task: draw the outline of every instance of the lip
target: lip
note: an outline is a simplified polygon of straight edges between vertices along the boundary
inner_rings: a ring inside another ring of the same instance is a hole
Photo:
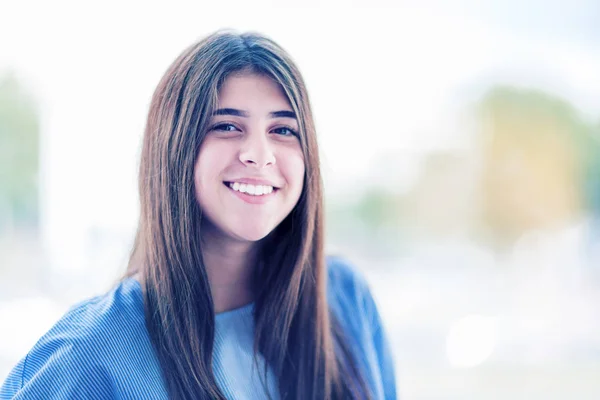
[[[276,194],[277,196],[278,189],[274,189],[271,193],[258,196],[248,194],[233,190],[227,183],[223,183],[226,187],[231,193],[247,203],[252,204],[258,204],[256,205],[264,204],[272,199]],[[240,182],[239,180],[235,182]],[[241,183],[246,183],[245,181]]]

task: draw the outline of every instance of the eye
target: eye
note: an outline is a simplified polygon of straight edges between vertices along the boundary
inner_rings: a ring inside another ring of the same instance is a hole
[[[282,136],[298,136],[297,132],[287,127],[280,127],[272,130],[272,132]]]
[[[227,132],[232,132],[238,130],[239,130],[235,125],[228,123],[224,123],[216,125],[210,130],[212,130]]]

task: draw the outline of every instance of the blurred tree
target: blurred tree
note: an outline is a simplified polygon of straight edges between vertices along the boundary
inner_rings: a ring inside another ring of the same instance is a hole
[[[590,134],[586,135],[584,142],[582,146],[585,163],[585,172],[584,177],[585,185],[584,189],[585,193],[586,205],[596,218],[600,218],[600,123],[598,123],[590,129]]]
[[[7,229],[12,230],[17,227],[36,227],[38,220],[38,181],[39,159],[39,122],[37,109],[32,99],[26,92],[13,73],[9,73],[0,78],[0,231]]]
[[[394,226],[398,224],[397,213],[398,206],[397,205],[398,201],[393,194],[387,192],[381,188],[373,188],[364,192],[356,206],[355,211],[358,218],[371,230],[376,230],[386,226]]]
[[[567,101],[538,90],[527,90],[509,87],[495,87],[485,95],[477,110],[483,129],[483,166],[481,188],[482,223],[498,241],[510,244],[527,230],[564,226],[589,209],[591,201],[589,183],[598,170],[598,144],[591,134],[591,129]]]
[[[453,236],[468,233],[472,227],[473,213],[473,203],[474,169],[472,155],[454,150],[432,152],[425,156],[419,178],[409,194],[409,206],[408,216],[414,236],[423,236],[428,238]]]
[[[342,200],[332,203],[326,201],[327,226],[328,242],[338,245],[347,246],[371,257],[384,258],[403,250],[404,218],[403,213],[405,208],[403,196],[392,192],[385,188],[374,185],[356,194],[357,198]]]

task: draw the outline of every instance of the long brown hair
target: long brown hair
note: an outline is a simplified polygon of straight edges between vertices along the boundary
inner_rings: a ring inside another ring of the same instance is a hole
[[[238,34],[230,31],[221,31],[211,35],[185,50],[173,63],[162,78],[153,96],[144,135],[139,177],[141,212],[137,235],[129,264],[128,275],[139,274],[143,289],[147,327],[158,358],[170,398],[178,399],[225,399],[216,382],[212,369],[215,316],[208,278],[203,261],[200,237],[202,213],[194,194],[193,174],[195,162],[218,98],[219,89],[230,73],[249,71],[267,76],[281,85],[297,117],[305,163],[305,180],[302,194],[296,206],[280,225],[263,240],[262,253],[254,277],[256,293],[254,309],[255,331],[255,355],[261,353],[278,380],[279,397],[283,399],[347,399],[368,397],[365,381],[359,372],[340,324],[330,312],[326,298],[327,274],[324,255],[322,186],[315,129],[305,84],[297,68],[285,51],[270,39],[255,33]]]

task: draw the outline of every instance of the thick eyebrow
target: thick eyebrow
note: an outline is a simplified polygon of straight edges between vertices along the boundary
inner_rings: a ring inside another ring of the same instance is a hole
[[[213,116],[223,115],[227,115],[241,117],[249,117],[248,112],[242,110],[231,108],[222,108],[214,111]],[[269,115],[270,118],[289,118],[296,119],[296,114],[292,111],[283,110],[279,111],[270,112]]]
[[[269,113],[270,118],[289,118],[296,119],[296,116],[294,112],[292,111],[283,110],[281,111],[277,111]]]
[[[223,109],[218,109],[213,112],[213,116],[222,115],[226,115],[242,117],[247,117],[250,115],[246,112],[241,110],[230,108],[221,108]]]

